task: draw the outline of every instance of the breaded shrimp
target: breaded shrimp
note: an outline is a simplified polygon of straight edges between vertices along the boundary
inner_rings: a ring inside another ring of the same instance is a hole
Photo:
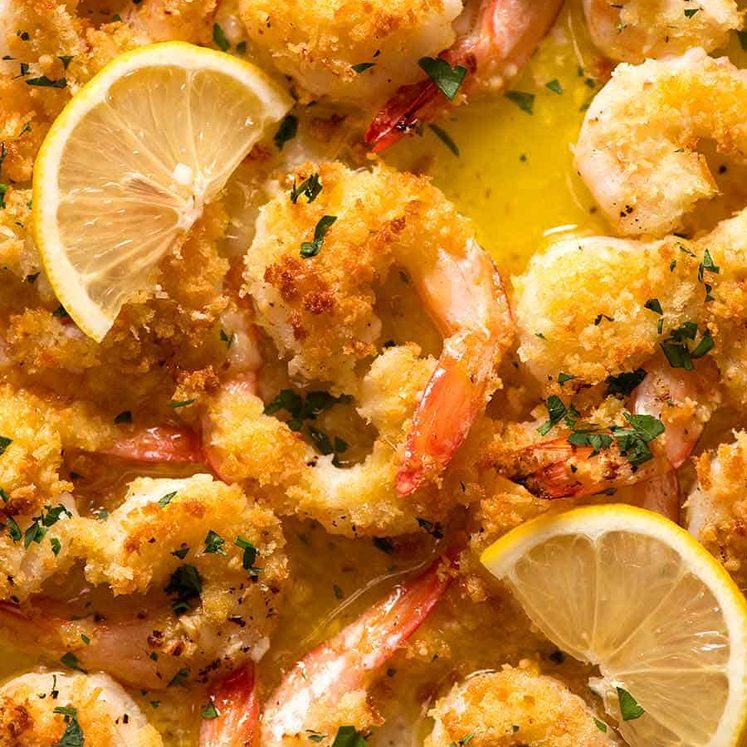
[[[700,456],[696,464],[698,480],[685,505],[688,530],[717,558],[721,561],[743,591],[747,589],[747,535],[744,530],[747,525],[747,432],[739,431],[734,433],[734,442],[724,443]]]
[[[701,323],[706,310],[705,287],[698,277],[705,249],[712,246],[707,237],[701,242],[691,242],[675,237],[653,242],[644,242],[597,236],[563,239],[552,244],[547,251],[533,256],[525,273],[513,279],[515,298],[513,306],[517,327],[520,357],[540,383],[555,381],[560,371],[592,385],[603,382],[608,376],[635,370],[653,356],[660,341],[687,322]],[[711,283],[710,272],[703,280]]]
[[[560,680],[526,669],[506,667],[501,671],[478,673],[455,685],[449,693],[438,701],[429,714],[435,721],[435,727],[424,743],[424,747],[449,747],[468,744],[472,747],[609,747],[620,744],[610,727],[595,717],[594,713],[579,696],[575,695]]]
[[[88,747],[162,747],[162,739],[154,727],[150,725],[135,701],[109,675],[74,673],[67,671],[40,670],[18,676],[0,685],[0,744],[10,747],[39,747],[84,745]]]
[[[680,57],[647,61],[640,65],[622,64],[615,69],[612,78],[596,96],[587,113],[575,148],[576,167],[616,232],[622,235],[663,235],[679,229],[684,216],[694,208],[699,200],[710,198],[718,194],[718,188],[703,155],[697,152],[699,139],[712,139],[721,153],[744,163],[747,150],[747,126],[743,114],[747,99],[747,71],[738,69],[726,58],[712,59],[701,48],[688,51]]]
[[[370,453],[362,463],[345,468],[336,466],[332,455],[322,456],[283,422],[272,415],[264,415],[265,403],[257,396],[253,382],[232,381],[208,401],[203,437],[208,461],[215,472],[228,482],[242,482],[266,494],[277,512],[283,515],[296,515],[318,521],[331,533],[350,535],[394,535],[419,531],[418,518],[440,522],[453,504],[453,496],[424,488],[405,501],[394,489],[398,467],[398,451],[404,442],[407,426],[435,366],[435,361],[419,357],[416,346],[397,346],[376,358],[369,371],[359,384],[356,405],[358,413],[375,428],[378,435]]]
[[[742,17],[734,0],[700,0],[696,3],[691,0],[627,0],[620,2],[613,0],[584,0],[583,6],[589,30],[596,46],[608,57],[614,60],[636,63],[642,62],[646,59],[682,54],[692,47],[702,47],[708,52],[726,45],[730,31],[741,27]]]
[[[716,361],[724,391],[742,407],[747,401],[747,336],[740,323],[747,311],[747,211],[742,211],[693,242],[676,236],[656,241],[639,241],[597,237],[559,240],[544,253],[534,255],[525,274],[513,280],[516,293],[514,308],[519,340],[519,355],[540,382],[553,382],[561,371],[588,384],[602,383],[609,376],[631,371],[645,364],[660,347],[676,365],[688,368],[703,356]]]
[[[137,479],[130,485],[124,503],[105,520],[78,519],[72,553],[81,560],[87,580],[94,584],[107,584],[125,609],[145,607],[134,619],[117,617],[116,606],[91,617],[68,618],[67,610],[43,598],[23,607],[0,606],[0,629],[15,632],[18,648],[40,650],[53,657],[72,652],[86,669],[101,669],[137,687],[164,688],[177,674],[201,681],[264,655],[276,617],[279,594],[288,574],[280,524],[271,512],[249,501],[238,487],[215,482],[208,474],[182,479]]]
[[[419,82],[402,86],[377,114],[365,134],[365,139],[375,152],[382,151],[406,135],[415,133],[424,125],[449,111],[452,106],[481,93],[496,94],[505,88],[508,83],[523,67],[552,26],[562,5],[562,0],[465,0],[463,12],[454,24],[457,34],[455,43],[439,55],[440,73],[433,76],[433,61],[427,77],[421,73]],[[437,82],[445,69],[464,76],[457,90],[446,93]]]
[[[323,164],[316,170],[310,165],[296,175],[296,184],[316,174],[322,189],[312,202],[305,197],[295,201],[285,192],[261,209],[255,240],[246,257],[245,281],[258,311],[258,323],[272,337],[282,356],[289,358],[290,375],[330,383],[335,393],[357,394],[357,366],[377,355],[381,325],[375,310],[378,287],[395,267],[405,274],[444,339],[441,355],[407,429],[404,445],[396,447],[401,460],[396,479],[397,492],[407,496],[425,483],[436,480],[462,442],[497,385],[496,369],[512,339],[513,325],[500,278],[489,256],[476,244],[472,227],[429,182],[379,166],[373,170],[351,171],[340,164]]]
[[[413,82],[422,74],[416,62],[422,57],[435,56],[453,43],[455,36],[452,24],[462,10],[462,0],[375,0],[365,3],[355,0],[317,0],[311,3],[300,0],[240,0],[240,13],[252,44],[269,57],[280,71],[294,79],[300,90],[307,98],[328,97],[333,100],[364,106],[379,105],[402,84]],[[359,71],[359,65],[370,65]]]
[[[262,747],[302,747],[308,744],[310,734],[320,735],[317,743],[326,746],[331,745],[338,727],[352,724],[358,729],[367,729],[381,721],[369,702],[369,688],[385,664],[421,626],[445,592],[450,582],[448,570],[440,558],[421,575],[408,583],[397,587],[333,637],[317,646],[287,672],[278,688],[269,698],[263,710],[261,730]]]

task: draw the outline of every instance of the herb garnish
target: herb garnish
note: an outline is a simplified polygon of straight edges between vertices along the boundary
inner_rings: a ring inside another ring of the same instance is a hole
[[[693,360],[703,357],[713,348],[715,343],[708,329],[703,332],[697,345],[691,348],[690,341],[694,341],[698,332],[698,327],[695,322],[689,321],[671,331],[669,337],[661,342],[660,345],[671,367],[684,369],[690,371],[694,369]]]
[[[418,62],[419,66],[435,84],[440,91],[450,100],[454,99],[467,73],[467,68],[461,65],[451,66],[449,62],[441,58],[435,58],[423,57]]]
[[[630,372],[623,372],[617,375],[607,377],[606,382],[607,387],[606,392],[607,396],[611,395],[621,397],[629,396],[635,388],[643,381],[647,374],[644,369],[639,368]]]
[[[172,594],[176,597],[172,603],[172,609],[176,615],[181,615],[188,611],[191,607],[191,602],[196,599],[199,599],[202,589],[202,583],[201,578],[196,568],[193,565],[185,564],[178,567],[171,575],[168,583],[164,590],[166,594]]]
[[[351,68],[356,74],[360,74],[371,68],[375,66],[376,62],[364,62],[352,65]]]
[[[295,177],[290,197],[292,204],[297,204],[298,200],[301,196],[305,196],[308,203],[312,203],[322,191],[323,187],[318,173],[313,173],[297,186]]]
[[[533,110],[535,98],[536,95],[526,92],[510,90],[505,92],[504,96],[518,106],[523,111],[529,114],[533,114]]]
[[[289,113],[283,120],[279,126],[273,138],[273,140],[277,148],[282,151],[286,143],[296,137],[298,128],[298,118]]]
[[[226,555],[226,551],[223,547],[225,544],[225,540],[213,530],[209,530],[204,541],[206,554],[217,554]]]
[[[255,565],[259,552],[252,542],[242,536],[238,536],[234,543],[238,547],[243,549],[242,565],[245,570],[249,571],[252,577],[256,577],[259,573],[260,569]]]
[[[77,719],[77,709],[70,706],[65,707],[58,706],[53,709],[53,713],[63,714],[66,727],[59,741],[57,741],[53,747],[83,747],[84,743],[84,733]]]
[[[300,254],[302,258],[308,259],[318,255],[321,250],[326,235],[331,227],[337,220],[337,216],[324,215],[319,220],[315,228],[313,241],[301,243]]]
[[[214,23],[213,28],[213,35],[212,33],[213,40],[216,45],[221,51],[226,52],[230,48],[230,44],[220,24]]]
[[[437,125],[431,123],[428,127],[441,141],[456,158],[460,157],[460,152],[458,147],[449,134],[443,129]]]
[[[635,720],[641,717],[645,712],[644,710],[630,693],[621,687],[616,687],[621,714],[623,721]]]

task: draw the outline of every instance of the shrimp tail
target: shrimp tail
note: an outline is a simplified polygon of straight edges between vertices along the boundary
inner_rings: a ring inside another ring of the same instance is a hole
[[[307,726],[306,721],[311,706],[328,701],[331,709],[346,694],[367,689],[370,679],[415,632],[427,618],[446,590],[451,579],[443,563],[451,563],[450,555],[437,560],[420,576],[413,581],[396,587],[389,595],[372,606],[357,619],[332,638],[316,647],[291,669],[265,706],[263,717],[263,733],[270,743],[280,742],[284,736],[298,734]]]
[[[512,468],[506,476],[525,487],[532,494],[542,499],[551,500],[574,497],[579,498],[614,490],[623,486],[643,483],[671,472],[673,468],[666,456],[658,454],[643,464],[634,467],[616,446],[597,453],[591,447],[570,445],[565,437],[527,447],[513,455]]]
[[[439,360],[439,366],[429,381],[414,415],[413,424],[408,433],[403,460],[396,477],[396,490],[401,497],[409,496],[447,465],[468,434],[475,417],[484,403],[484,399],[489,371],[481,372],[486,375],[470,374],[471,368],[460,355],[447,354]]]
[[[184,427],[157,426],[142,430],[127,438],[120,439],[110,448],[102,452],[107,455],[133,461],[148,463],[162,463],[185,464],[202,463],[204,459],[199,438],[195,432],[188,428]]]
[[[413,84],[402,86],[375,116],[364,136],[364,140],[374,153],[382,152],[409,134],[417,131],[424,125],[439,118],[452,105],[432,80],[426,79]]]
[[[210,693],[210,699],[218,714],[215,718],[203,719],[200,730],[199,747],[256,747],[258,726],[260,714],[260,706],[257,693],[255,669],[252,663],[248,663],[221,680]]]

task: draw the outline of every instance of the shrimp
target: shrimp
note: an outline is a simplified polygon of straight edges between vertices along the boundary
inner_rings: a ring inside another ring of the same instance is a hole
[[[747,542],[744,529],[747,517],[747,432],[741,430],[734,433],[734,442],[721,444],[716,448],[701,455],[696,462],[697,483],[687,499],[685,509],[688,530],[721,562],[743,591],[747,590]]]
[[[450,747],[468,744],[472,747],[541,747],[548,744],[554,747],[612,747],[620,744],[612,730],[597,718],[590,707],[558,680],[531,670],[506,666],[499,672],[479,672],[456,684],[449,693],[439,700],[429,714],[435,721],[434,729],[424,742],[424,747]]]
[[[577,445],[571,435],[533,444],[509,455],[508,476],[526,487],[533,494],[543,499],[578,498],[632,485],[642,485],[642,502],[648,507],[674,519],[679,515],[679,491],[675,472],[691,454],[705,425],[720,402],[715,375],[710,367],[699,366],[696,373],[671,368],[665,360],[657,356],[638,372],[643,378],[632,391],[629,404],[631,413],[610,428],[603,428],[594,423],[575,426],[578,433],[594,434],[608,441]],[[649,416],[661,424],[661,432],[647,442],[647,450],[641,444],[628,443],[628,436],[636,433],[636,416]],[[643,454],[637,454],[636,447],[644,448]]]
[[[218,5],[218,0],[145,0],[128,8],[122,16],[122,21],[131,28],[138,45],[175,40],[187,40],[194,43],[207,44],[212,40],[213,21]]]
[[[635,63],[643,62],[647,58],[656,58],[682,54],[692,47],[702,47],[708,52],[726,45],[730,31],[742,27],[742,17],[734,0],[701,0],[696,4],[688,0],[627,0],[621,3],[614,0],[584,0],[583,6],[589,30],[594,43],[609,59]]]
[[[305,99],[329,97],[336,101],[366,107],[382,103],[402,84],[416,80],[420,73],[417,63],[423,57],[434,56],[454,42],[455,34],[452,24],[462,11],[462,0],[375,0],[362,4],[357,0],[325,0],[309,3],[298,0],[289,0],[279,3],[268,0],[240,0],[239,11],[250,40],[256,49],[265,54],[279,71],[293,79]]]
[[[453,100],[459,103],[479,92],[495,93],[501,91],[523,66],[552,26],[562,5],[562,0],[466,0],[463,12],[456,22],[457,36],[454,44],[440,53],[439,57],[453,70],[463,70],[467,76],[457,98],[444,96],[434,79],[421,77],[418,82],[402,86],[376,116],[366,132],[365,140],[375,152],[380,152],[450,109]]]
[[[361,731],[377,723],[378,719],[368,702],[368,689],[379,670],[425,621],[448,587],[450,577],[442,560],[438,560],[417,579],[396,588],[332,638],[316,647],[286,673],[281,683],[265,704],[262,716],[261,743],[264,747],[278,747],[282,745],[306,745],[310,734],[319,734],[319,744],[330,745],[339,725],[352,724]]]
[[[164,744],[159,734],[149,723],[136,703],[119,684],[105,674],[89,674],[50,670],[27,672],[0,685],[0,742],[4,745],[85,745],[89,747],[160,747]]]
[[[298,182],[317,174],[323,189],[312,203],[304,198],[294,202],[283,193],[261,210],[256,238],[246,257],[245,281],[258,311],[258,324],[270,335],[282,355],[290,358],[288,371],[307,380],[329,381],[340,394],[357,394],[356,366],[376,354],[381,321],[375,314],[376,288],[396,266],[413,286],[444,339],[442,352],[412,416],[403,444],[397,446],[400,462],[396,477],[396,490],[403,497],[436,480],[453,456],[496,387],[496,368],[512,340],[513,324],[501,280],[489,256],[476,244],[471,227],[429,182],[379,166],[372,171],[351,171],[339,164],[323,164],[316,170],[310,165],[296,175]],[[335,218],[317,244],[305,242],[330,215]],[[304,256],[302,245],[316,247],[311,255]]]
[[[747,102],[747,71],[736,68],[727,58],[713,59],[697,47],[679,57],[647,61],[637,66],[622,64],[615,69],[611,79],[597,95],[586,114],[575,149],[576,168],[616,232],[622,235],[662,235],[678,230],[686,214],[701,200],[715,197],[718,187],[704,157],[696,149],[699,139],[713,139],[720,153],[744,163],[747,150],[747,125],[744,121],[743,111]]]
[[[217,717],[202,721],[199,739],[199,747],[254,747],[258,730],[260,711],[260,705],[256,689],[255,671],[252,664],[246,664],[225,678],[211,691],[210,700],[217,712]]]
[[[18,646],[45,650],[56,656],[73,653],[87,669],[102,669],[127,682],[153,688],[166,686],[178,672],[199,680],[265,654],[276,615],[277,599],[287,575],[282,533],[273,514],[249,501],[237,486],[227,486],[203,474],[184,479],[137,479],[130,485],[124,503],[105,520],[79,519],[73,549],[74,555],[81,560],[86,579],[93,584],[107,584],[118,600],[107,613],[69,620],[65,610],[42,598],[23,608],[2,607],[0,629],[19,631]],[[117,609],[139,609],[136,618],[128,616],[119,621]]]

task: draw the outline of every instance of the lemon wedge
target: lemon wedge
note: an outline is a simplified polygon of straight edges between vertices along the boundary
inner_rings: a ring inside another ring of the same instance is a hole
[[[86,334],[100,341],[111,327],[122,305],[152,283],[153,269],[165,254],[177,247],[209,201],[219,194],[230,176],[271,124],[280,120],[291,107],[290,97],[255,66],[223,53],[178,41],[142,47],[117,57],[76,94],[50,128],[38,156],[33,179],[34,237],[53,289],[68,313]]]
[[[560,648],[580,660],[598,665],[602,676],[591,685],[602,696],[607,712],[619,721],[621,734],[632,747],[729,747],[740,743],[747,711],[747,606],[743,595],[720,564],[687,532],[658,514],[624,505],[606,505],[581,508],[549,517],[541,517],[511,531],[484,551],[480,560],[490,572],[507,583],[534,623]]]

